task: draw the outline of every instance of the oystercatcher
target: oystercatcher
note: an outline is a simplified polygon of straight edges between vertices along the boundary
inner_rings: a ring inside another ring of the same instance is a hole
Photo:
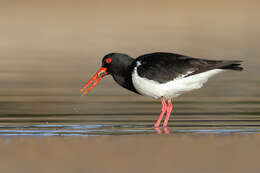
[[[90,91],[104,76],[111,74],[116,82],[121,86],[135,93],[142,95],[150,96],[161,100],[162,105],[161,112],[154,126],[154,127],[158,128],[163,117],[166,111],[166,115],[164,120],[163,127],[166,127],[172,110],[172,99],[184,93],[192,90],[201,88],[208,79],[214,75],[227,70],[231,70],[240,71],[244,69],[240,66],[242,61],[232,61],[210,60],[191,57],[173,53],[158,52],[142,55],[135,59],[126,54],[118,53],[112,53],[105,55],[102,61],[102,66],[98,71],[81,89],[82,94],[84,95]]]

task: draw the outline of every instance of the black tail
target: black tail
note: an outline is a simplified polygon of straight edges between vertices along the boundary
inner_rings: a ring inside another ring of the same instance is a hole
[[[230,64],[229,64],[225,66],[221,67],[221,69],[233,70],[238,71],[242,71],[243,69],[244,68],[240,66],[242,61],[231,61]]]

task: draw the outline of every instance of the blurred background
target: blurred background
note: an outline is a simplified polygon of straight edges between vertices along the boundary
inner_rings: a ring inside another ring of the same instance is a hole
[[[206,97],[206,101],[218,99],[222,100],[229,99],[234,100],[244,98],[254,102],[259,96],[259,78],[258,74],[260,52],[258,48],[260,24],[259,19],[259,2],[252,0],[230,0],[226,1],[200,0],[195,1],[187,0],[165,0],[161,1],[151,0],[122,0],[97,0],[93,1],[73,0],[11,0],[1,1],[0,12],[0,101],[0,114],[77,114],[110,112],[115,113],[115,104],[111,105],[108,101],[133,100],[154,101],[149,98],[142,98],[120,87],[109,76],[105,79],[85,97],[80,97],[79,88],[100,68],[102,56],[111,52],[122,52],[134,57],[147,53],[160,51],[173,52],[200,58],[231,60],[243,60],[244,72],[231,72],[220,74],[213,79],[202,89],[180,97],[179,100],[189,100],[194,101]],[[149,109],[141,111],[157,113],[161,107],[159,103],[154,110]],[[124,112],[130,106],[125,104],[120,111]],[[99,104],[93,102],[104,101]],[[135,104],[132,108],[138,109]]]
[[[253,0],[108,0],[0,0],[0,143],[1,147],[0,168],[6,172],[68,172],[176,172],[259,172],[258,156],[259,158],[260,106],[259,78],[260,52],[259,48],[260,22],[259,1]],[[144,54],[159,51],[172,52],[200,58],[227,60],[243,60],[244,72],[231,71],[220,74],[211,79],[202,89],[186,94],[174,100],[174,110],[168,125],[172,135],[162,136],[146,134],[156,134],[153,125],[160,111],[160,103],[148,97],[141,97],[118,86],[111,77],[107,77],[85,97],[80,96],[79,90],[100,67],[103,56],[111,52],[122,52],[134,57]],[[81,137],[83,135],[103,135],[98,137]],[[67,137],[45,137],[41,136],[69,136]],[[26,138],[22,135],[32,135],[32,138]],[[102,136],[111,135],[129,135],[127,136]],[[17,136],[7,138],[7,134]],[[243,135],[243,134],[257,133],[253,135]]]

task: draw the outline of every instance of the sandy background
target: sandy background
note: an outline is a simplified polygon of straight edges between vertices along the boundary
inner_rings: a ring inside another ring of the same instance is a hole
[[[62,0],[47,1],[39,0],[31,1],[27,0],[19,1],[12,0],[10,1],[1,1],[0,12],[0,23],[1,27],[0,34],[1,39],[0,42],[1,58],[11,57],[19,59],[32,57],[40,59],[48,57],[57,58],[56,56],[66,57],[72,59],[83,58],[90,63],[96,58],[100,58],[105,54],[112,51],[124,52],[134,56],[144,53],[155,51],[163,51],[178,52],[201,57],[230,58],[239,57],[244,58],[254,57],[259,54],[257,47],[259,42],[258,38],[260,25],[258,21],[259,14],[258,10],[259,2],[252,0],[244,1],[246,0],[210,1],[203,0],[193,1],[189,0],[177,1],[164,0],[162,1],[149,0],[135,1],[120,1],[114,0],[108,1],[100,0],[94,1],[72,0]]]
[[[160,1],[150,0],[126,0],[122,1],[112,0],[107,1],[103,0],[87,1],[73,0],[1,0],[0,5],[0,112],[2,116],[8,113],[20,114],[33,113],[51,113],[75,111],[67,105],[57,108],[53,103],[57,104],[63,102],[75,103],[78,99],[79,89],[89,76],[99,67],[101,57],[110,52],[124,52],[135,57],[141,54],[158,51],[176,52],[196,57],[216,59],[237,59],[244,60],[245,72],[238,75],[228,74],[224,82],[230,88],[235,88],[229,94],[235,96],[247,97],[254,101],[259,101],[259,78],[258,74],[260,53],[259,48],[259,34],[260,28],[259,15],[259,1],[253,0],[181,0],[164,0]],[[79,137],[0,137],[0,172],[22,172],[27,173],[34,172],[88,172],[92,173],[121,172],[159,172],[230,173],[259,172],[259,149],[260,139],[258,134],[218,136],[214,135],[180,135],[173,134],[164,136],[152,135],[114,136]],[[120,95],[128,95],[128,91],[118,89],[112,80],[104,80],[104,89],[93,90],[92,95],[116,93]],[[208,92],[210,96],[219,95],[224,90],[222,85],[219,92]],[[93,97],[86,97],[84,102],[91,102]],[[52,102],[45,107],[40,104]],[[73,99],[66,96],[78,96]],[[218,81],[223,80],[219,76]],[[245,82],[239,82],[243,78]]]

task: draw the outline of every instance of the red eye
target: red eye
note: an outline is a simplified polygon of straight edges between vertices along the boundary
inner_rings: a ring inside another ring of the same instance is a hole
[[[112,59],[111,58],[107,58],[106,61],[106,63],[111,63]]]

